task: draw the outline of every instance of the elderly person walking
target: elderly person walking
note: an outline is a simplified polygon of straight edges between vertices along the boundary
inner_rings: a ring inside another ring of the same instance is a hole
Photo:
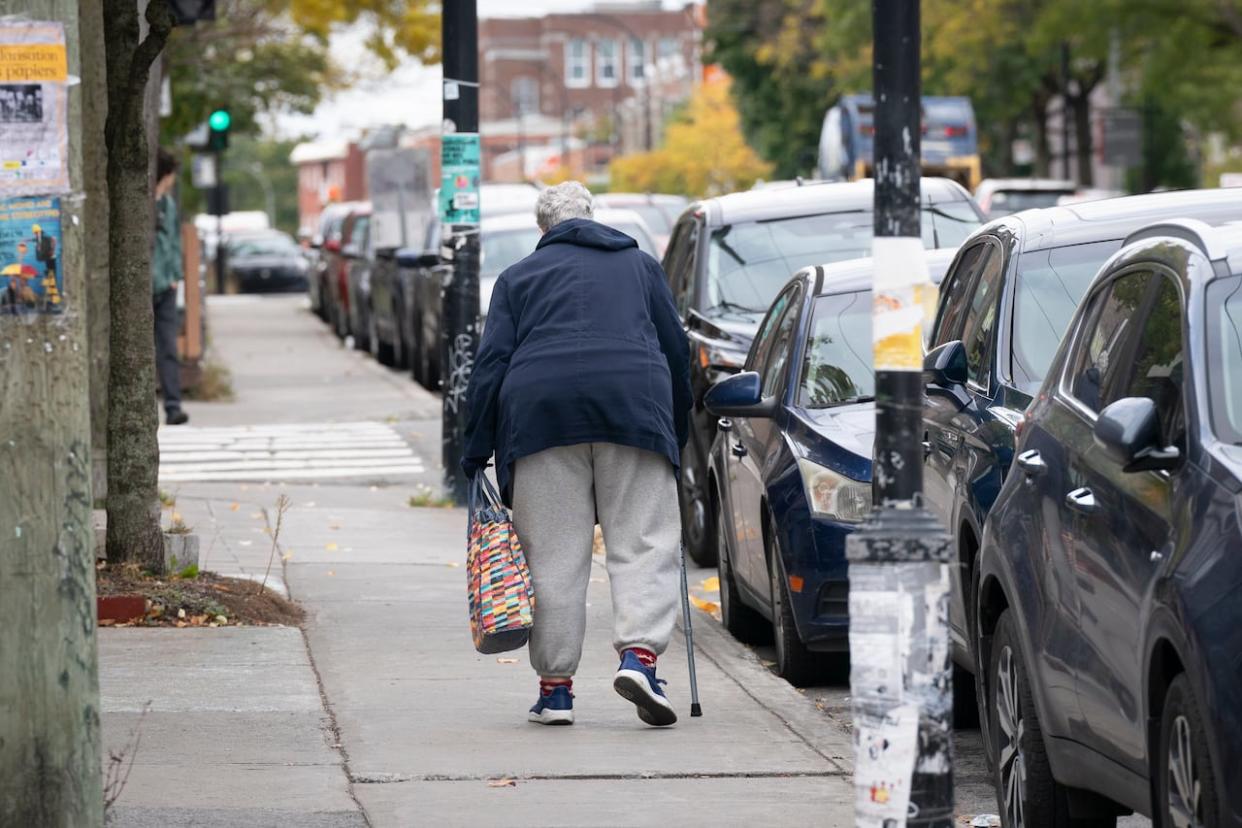
[[[535,206],[542,236],[534,252],[502,273],[496,285],[468,394],[469,412],[464,466],[469,474],[485,467],[494,451],[501,494],[512,507],[514,523],[530,567],[536,599],[529,658],[540,679],[540,696],[528,715],[531,722],[570,725],[573,720],[572,681],[581,657],[595,523],[603,527],[614,612],[613,644],[621,658],[613,688],[636,706],[639,718],[650,725],[671,725],[677,718],[656,677],[656,660],[669,643],[676,617],[681,528],[676,487],[680,451],[687,438],[690,397],[688,343],[661,266],[624,233],[592,221],[592,196],[582,184],[572,181],[542,190]]]

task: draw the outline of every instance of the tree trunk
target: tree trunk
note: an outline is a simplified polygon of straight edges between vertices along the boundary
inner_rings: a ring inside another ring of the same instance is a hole
[[[1032,103],[1031,118],[1035,158],[1034,165],[1034,176],[1039,177],[1050,177],[1051,161],[1051,153],[1047,125],[1047,100],[1038,96]]]
[[[107,102],[102,3],[96,2],[80,2],[81,50],[82,65],[93,68],[81,77],[82,92],[83,214],[85,225],[93,230],[84,240],[87,275],[86,283],[88,312],[87,319],[89,346],[91,417],[92,502],[100,507],[107,496],[107,432],[109,305],[108,209],[106,167],[107,159],[104,136]]]
[[[89,300],[83,255],[85,238],[104,229],[88,226],[80,197],[82,185],[82,137],[80,128],[85,94],[80,85],[68,87],[68,170],[73,193],[61,197],[58,219],[62,233],[56,249],[62,299],[59,312],[0,316],[0,635],[0,825],[57,828],[97,828],[103,824],[93,542],[90,514],[91,483],[86,314]],[[102,68],[80,62],[78,0],[0,0],[0,16],[17,15],[34,21],[61,21],[64,25],[68,76],[83,77]],[[37,205],[32,210],[51,210],[51,205]]]
[[[1071,97],[1069,101],[1073,113],[1077,159],[1078,180],[1082,187],[1093,187],[1093,137],[1091,128],[1089,90],[1083,94]]]
[[[105,35],[109,110],[105,129],[108,154],[110,297],[108,435],[107,552],[110,562],[131,561],[162,568],[163,551],[158,494],[158,419],[154,362],[154,329],[151,278],[154,219],[145,118],[144,94],[150,68],[163,48],[173,22],[166,0],[151,0],[145,12],[150,31],[142,42],[136,0],[104,0]]]

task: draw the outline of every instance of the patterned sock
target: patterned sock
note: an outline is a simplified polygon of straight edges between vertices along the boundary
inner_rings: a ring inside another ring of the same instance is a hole
[[[555,687],[562,686],[567,688],[572,696],[572,687],[573,683],[572,678],[540,678],[540,689],[541,695],[546,696],[551,695]]]
[[[626,651],[633,653],[640,662],[646,667],[655,669],[657,657],[655,653],[649,649],[638,647],[631,647]]]

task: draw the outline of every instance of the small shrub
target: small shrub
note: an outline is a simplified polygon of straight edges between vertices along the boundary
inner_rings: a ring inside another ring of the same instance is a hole
[[[452,499],[443,495],[430,486],[420,485],[415,494],[410,496],[407,502],[409,507],[414,508],[451,508],[454,504]]]

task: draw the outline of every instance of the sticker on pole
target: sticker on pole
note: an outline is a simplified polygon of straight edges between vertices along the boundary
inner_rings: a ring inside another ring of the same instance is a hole
[[[860,828],[883,828],[906,825],[910,807],[911,784],[918,743],[919,706],[910,704],[891,709],[884,716],[859,717],[855,724],[855,762],[856,824]]]
[[[60,262],[61,250],[60,203],[58,198],[36,198],[32,199],[16,199],[0,202],[0,316],[63,313],[65,306]]]
[[[479,199],[480,169],[480,142],[478,133],[454,133],[442,135],[441,158],[441,182],[439,198],[439,214],[442,225],[478,225],[480,220]]]
[[[921,239],[905,237],[876,237],[873,243],[874,275],[873,304],[873,344],[875,370],[880,371],[921,371],[923,360],[923,330],[924,306],[929,296],[933,295]]]
[[[0,21],[0,198],[68,192],[70,185],[68,169],[68,77],[64,25],[54,21],[26,21],[7,19]]]

